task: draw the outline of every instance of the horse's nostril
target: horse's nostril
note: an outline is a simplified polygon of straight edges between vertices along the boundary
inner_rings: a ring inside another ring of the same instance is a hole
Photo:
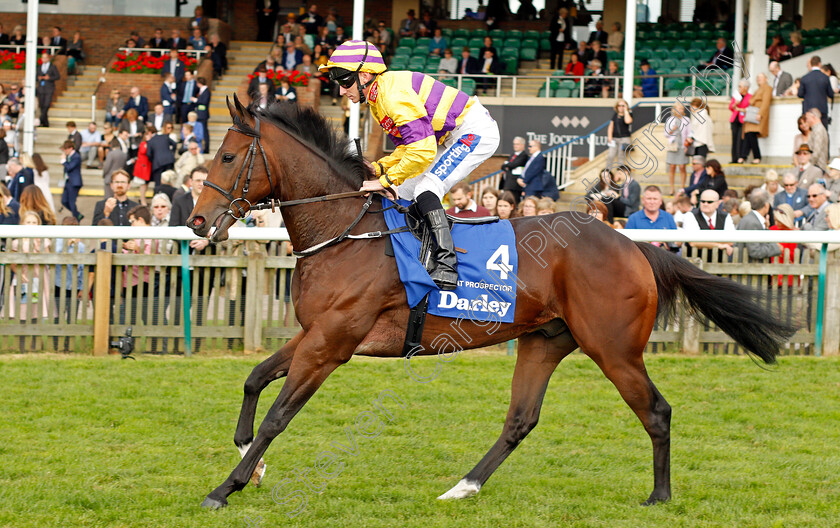
[[[204,224],[205,221],[203,217],[199,216],[198,216],[194,218],[192,223],[194,227],[199,227]]]

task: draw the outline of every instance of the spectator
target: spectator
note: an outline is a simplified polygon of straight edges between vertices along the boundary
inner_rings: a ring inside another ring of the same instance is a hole
[[[172,49],[182,50],[186,49],[188,44],[186,39],[181,38],[180,30],[174,28],[171,32],[171,37],[168,42],[167,48]]]
[[[181,146],[178,151],[178,154],[181,154],[187,151],[189,142],[194,141],[199,142],[195,135],[193,125],[189,123],[184,123],[181,127]]]
[[[148,126],[154,127],[158,131],[162,131],[166,123],[172,123],[172,116],[165,113],[163,104],[159,103],[155,104],[153,113],[149,115]]]
[[[480,63],[480,73],[484,75],[499,75],[501,72],[501,65],[496,57],[490,49],[485,49],[483,56]],[[493,88],[496,84],[492,79],[483,76],[478,83],[478,88],[484,92],[489,89]]]
[[[620,22],[615,22],[612,27],[613,31],[609,36],[607,41],[608,49],[614,51],[620,51],[623,47],[624,34],[621,31],[621,27],[622,27]]]
[[[168,227],[170,218],[171,208],[171,201],[168,195],[164,193],[159,193],[154,195],[151,201],[151,210],[152,216],[150,220],[150,225],[154,227]]]
[[[135,86],[130,89],[130,97],[117,117],[122,118],[126,115],[129,110],[134,109],[136,112],[136,118],[143,122],[149,111],[148,101],[146,97],[141,94],[138,87]],[[142,129],[138,134],[142,135]]]
[[[700,192],[707,189],[715,190],[719,196],[724,196],[726,191],[728,190],[728,185],[725,178],[725,174],[718,160],[714,159],[708,159],[705,164],[705,168],[708,178],[703,185],[699,187]]]
[[[193,139],[199,143],[199,144],[203,144],[205,140],[205,129],[203,123],[198,120],[198,114],[195,112],[189,112],[187,115],[187,120],[185,124],[192,126]],[[182,126],[182,136],[184,131]],[[184,140],[186,141],[186,137]]]
[[[608,39],[609,37],[606,31],[604,31],[604,24],[602,18],[595,22],[595,30],[590,33],[588,41],[587,41],[590,45],[597,41],[604,45],[608,44]]]
[[[643,209],[632,214],[628,218],[625,229],[671,229],[676,230],[676,224],[672,215],[662,209],[662,194],[659,188],[653,184],[644,189],[642,201]]]
[[[140,194],[140,204],[146,206],[146,197],[149,181],[151,177],[151,163],[148,156],[148,142],[155,133],[154,127],[148,126],[144,132],[143,141],[139,144],[137,159],[133,171],[133,175],[135,182],[139,180],[141,182],[139,186]]]
[[[106,101],[105,112],[105,123],[119,124],[121,117],[120,113],[127,102],[120,96],[120,91],[116,89],[111,91],[109,99]]]
[[[521,177],[517,178],[517,182],[520,187],[524,188],[523,192],[524,196],[531,196],[542,197],[545,190],[544,186],[545,174],[545,159],[541,152],[542,143],[537,140],[530,140],[528,144],[529,157],[523,169]]]
[[[10,157],[10,151],[8,143],[5,141],[6,133],[4,129],[0,128],[0,181],[5,181],[7,173],[6,165]]]
[[[189,28],[194,31],[196,29],[200,30],[201,34],[205,34],[209,29],[209,20],[204,16],[204,12],[203,7],[199,5],[195,7],[194,16],[190,19],[189,24]]]
[[[280,82],[280,87],[275,93],[275,97],[278,101],[282,101],[292,103],[297,103],[297,96],[295,88],[291,86],[288,77],[283,77]]]
[[[207,85],[207,81],[202,77],[198,77],[196,80],[198,88],[198,92],[195,101],[196,116],[197,122],[202,125],[203,137],[203,153],[209,153],[209,131],[208,122],[210,113],[209,108],[211,97],[211,93]]]
[[[324,26],[324,20],[322,16],[318,14],[317,5],[311,4],[306,14],[302,15],[298,19],[298,23],[302,25],[305,29],[306,34],[312,35],[316,35],[320,27]]]
[[[264,85],[266,88],[268,97],[273,97],[275,89],[273,81],[267,78],[267,74],[265,66],[259,66],[256,72],[256,76],[252,78],[249,83],[248,92],[250,98],[255,100],[256,95],[260,93],[260,86]]]
[[[799,162],[798,171],[798,184],[801,189],[806,189],[812,184],[823,178],[823,171],[812,163],[812,152],[808,144],[802,144],[797,152]]]
[[[180,178],[176,171],[172,170],[161,172],[161,184],[159,189],[155,189],[156,193],[156,197],[162,194],[168,197],[170,202],[169,207],[171,210],[171,202],[177,189],[173,185],[174,181]],[[155,212],[155,202],[153,197],[152,203],[153,213]],[[167,223],[169,216],[169,210],[167,210]],[[153,226],[154,225],[154,218],[153,221]]]
[[[151,170],[150,181],[155,183],[155,190],[157,193],[162,172],[173,169],[175,162],[175,152],[177,149],[177,144],[163,131],[156,133],[152,128],[152,136],[148,141],[148,154],[151,165]],[[142,200],[145,204],[145,194]]]
[[[820,113],[823,126],[828,127],[828,99],[834,96],[830,79],[820,70],[821,60],[819,56],[812,56],[809,63],[812,70],[801,78],[797,96],[803,99],[802,107],[804,114],[815,107]]]
[[[306,73],[312,76],[317,77],[320,73],[317,67],[312,64],[312,54],[304,54],[302,64],[298,66],[298,70],[302,73]]]
[[[34,184],[34,171],[30,168],[24,167],[18,158],[10,158],[7,163],[7,169],[9,181],[9,185],[8,189],[14,202],[19,202],[21,193],[27,186]]]
[[[810,145],[810,136],[811,128],[807,114],[802,114],[797,120],[797,128],[801,132],[794,137],[794,145],[792,157],[794,167],[798,170],[799,162],[797,153],[800,146],[804,143]]]
[[[691,215],[692,208],[692,204],[688,196],[684,195],[678,195],[673,201],[666,204],[665,208],[674,218],[678,230],[679,229],[683,229],[684,225],[685,217]]]
[[[74,299],[80,298],[83,291],[83,283],[84,265],[59,265],[55,267],[54,284],[54,324],[58,325],[60,321],[67,324],[76,323],[82,303],[76,303],[75,315],[72,308]],[[55,254],[83,254],[87,253],[86,243],[82,240],[77,238],[66,239],[59,238],[55,239]],[[61,226],[79,226],[79,221],[71,216],[67,216],[62,219]],[[62,351],[67,352],[69,348],[70,337],[65,335]],[[54,348],[59,351],[59,338],[54,336]]]
[[[617,98],[621,94],[616,92],[616,78],[622,76],[617,61],[608,61],[608,68],[604,75],[610,78],[605,80],[604,78],[601,97],[606,98]]]
[[[799,56],[805,54],[805,47],[802,43],[802,37],[800,32],[795,31],[788,34],[791,41],[791,45],[789,49],[790,56],[791,58]]]
[[[175,83],[180,83],[183,81],[186,68],[185,64],[180,59],[178,49],[172,48],[169,52],[169,60],[165,61],[161,70],[161,75],[165,78],[169,75],[173,75]]]
[[[19,317],[21,321],[36,324],[41,317],[49,317],[50,295],[50,275],[43,264],[25,265],[10,264],[10,268],[14,274],[13,289],[20,291],[20,305],[16,306],[15,302],[9,302],[10,317],[15,317],[15,308],[19,308]],[[36,254],[51,253],[51,240],[44,238],[23,238],[12,240],[10,249],[12,253]],[[35,212],[31,211],[22,215],[20,225],[29,226],[40,225],[40,218]],[[20,336],[20,353],[26,352],[25,337]],[[31,349],[35,348],[35,338],[33,334]],[[11,299],[17,298],[16,292]]]
[[[61,76],[57,68],[51,62],[51,55],[45,51],[41,56],[41,64],[38,69],[36,92],[40,109],[40,126],[45,127],[49,127],[48,111],[51,105],[55,89],[55,82],[59,80]]]
[[[690,121],[685,108],[681,102],[675,102],[671,110],[671,114],[664,123],[664,133],[668,146],[668,151],[666,160],[668,167],[668,175],[671,188],[669,194],[674,195],[676,191],[675,184],[675,173],[678,169],[681,174],[681,182],[680,187],[685,187],[686,177],[686,165],[688,161],[686,149],[691,133]]]
[[[125,170],[128,163],[129,143],[129,131],[124,129],[119,132],[116,138],[116,145],[109,149],[104,161],[103,166],[104,199],[113,196],[112,185],[112,175],[119,170]]]
[[[31,158],[25,154],[21,154],[21,162],[23,166],[32,169],[34,174],[33,183],[41,191],[46,205],[51,211],[55,211],[55,207],[50,187],[50,176],[46,165],[43,160],[42,156],[38,153],[33,153]],[[51,225],[55,225],[54,220],[52,223],[44,221],[44,223]],[[24,196],[22,191],[21,196]],[[42,219],[46,219],[44,216]]]
[[[500,219],[505,220],[510,219],[516,208],[516,202],[513,194],[509,191],[502,191],[496,203],[496,214]]]
[[[252,100],[252,104],[256,104],[259,109],[266,109],[271,103],[274,99],[269,93],[269,85],[266,83],[262,84],[257,84],[258,92],[255,94],[251,92],[250,95]]]
[[[704,106],[703,99],[697,97],[691,101],[689,146],[693,148],[693,155],[698,155],[706,158],[710,152],[715,152],[714,139],[714,125],[707,105]]]
[[[482,190],[481,197],[482,206],[487,209],[492,216],[496,216],[496,205],[501,194],[499,190],[494,189],[490,187],[486,187]]]
[[[73,40],[67,45],[68,65],[68,69],[73,72],[76,72],[76,65],[79,63],[84,61],[84,44],[80,32],[76,31],[73,36]]]
[[[313,48],[312,60],[314,65],[318,67],[326,65],[329,59],[329,54],[325,47],[321,46],[323,45],[316,44]]]
[[[537,205],[537,216],[552,214],[555,212],[555,207],[554,200],[548,197],[543,197],[538,200]]]
[[[813,154],[812,159],[814,164],[822,170],[826,170],[826,165],[828,158],[829,142],[828,133],[821,119],[821,114],[818,109],[812,108],[805,114],[807,123],[810,128],[810,132],[807,143],[812,148]]]
[[[772,93],[773,97],[779,97],[784,96],[786,91],[790,88],[793,83],[792,77],[790,73],[783,71],[777,61],[773,61],[769,63],[768,69],[773,78],[773,88]]]
[[[12,34],[10,38],[10,45],[16,45],[21,46],[26,44],[26,36],[23,32],[23,26],[17,24],[13,29]]]
[[[20,206],[19,202],[15,200],[6,185],[0,182],[0,224],[5,225],[18,225],[20,222],[19,212]]]
[[[782,188],[779,183],[779,178],[778,173],[774,170],[771,169],[767,171],[764,180],[765,183],[760,187],[767,191],[771,197],[771,198],[775,199],[776,195],[782,192]],[[774,206],[775,209],[775,203]]]
[[[271,42],[279,8],[279,0],[256,0],[256,12],[257,16],[258,32],[256,40],[266,42]]]
[[[340,26],[336,30],[335,34],[332,40],[333,44],[332,43],[333,47],[336,47],[348,40],[347,36],[344,32],[344,28]],[[306,53],[306,51],[303,52]]]
[[[68,135],[66,139],[72,141],[74,145],[75,150],[80,151],[82,143],[82,137],[77,129],[74,121],[68,121],[66,124]]]
[[[473,199],[472,191],[468,182],[462,181],[457,183],[449,190],[450,202],[454,205],[445,212],[449,215],[464,218],[473,218],[490,216],[490,211],[484,207],[477,204]]]
[[[180,116],[181,122],[186,121],[189,113],[193,111],[195,104],[194,106],[193,100],[197,94],[198,90],[197,84],[193,77],[193,73],[187,70],[184,74],[184,81],[180,87],[179,85],[180,92],[177,98],[180,102]]]
[[[699,193],[699,189],[704,186],[708,178],[708,174],[705,169],[705,158],[699,155],[695,155],[691,157],[692,169],[692,173],[689,179],[689,185],[679,192],[691,198],[691,201],[696,202],[695,198],[695,194]]]
[[[787,204],[794,210],[795,218],[803,216],[802,210],[807,206],[807,194],[806,190],[799,187],[796,173],[788,172],[783,175],[782,182],[783,192],[776,194],[773,198],[773,207],[776,208],[782,204]]]
[[[528,160],[529,155],[526,149],[526,143],[524,138],[518,136],[513,139],[513,153],[508,160],[503,163],[501,169],[504,174],[501,183],[501,189],[511,192],[513,197],[512,205],[516,206],[522,194],[523,188],[517,181],[521,175]]]
[[[123,288],[122,301],[120,313],[120,324],[129,324],[133,326],[137,323],[138,307],[141,320],[145,325],[145,316],[148,311],[147,306],[152,293],[150,279],[151,266],[140,266],[135,265],[124,267],[122,281]],[[152,255],[155,243],[150,239],[130,239],[122,243],[122,254],[129,254]],[[151,215],[147,206],[137,205],[128,211],[129,222],[132,227],[149,227],[151,220]],[[130,304],[130,316],[126,318],[126,311]]]
[[[826,184],[826,189],[830,192],[829,200],[836,203],[840,201],[840,158],[834,158],[828,166],[828,178]],[[837,226],[831,229],[840,229],[840,224],[837,224]]]
[[[594,57],[592,50],[586,41],[582,40],[578,42],[577,53],[580,61],[585,65],[589,64],[589,63]]]
[[[182,195],[176,197],[173,203],[170,221],[170,226],[181,226],[186,225],[186,221],[193,209],[195,204],[203,189],[203,185],[207,175],[207,169],[203,167],[198,167],[192,170],[190,177],[190,190]],[[204,238],[202,241],[207,242]],[[191,242],[191,247],[194,247]],[[207,245],[204,245],[201,249]]]
[[[771,61],[779,61],[790,57],[790,53],[786,44],[785,44],[782,35],[777,34],[772,37],[772,42],[766,52]]]
[[[198,28],[193,28],[191,36],[188,40],[188,44],[197,50],[203,50],[207,44],[206,40],[203,36],[201,30]]]
[[[181,196],[185,194],[190,194],[191,190],[192,183],[191,174],[187,174],[181,178],[181,182],[179,186],[173,194],[173,207],[176,200]]]
[[[598,60],[602,67],[608,64],[607,53],[603,48],[601,42],[597,40],[591,44],[591,54],[590,64],[592,60]]]
[[[448,47],[448,42],[446,38],[442,36],[442,30],[439,28],[435,28],[433,37],[429,40],[429,54],[433,56],[442,56],[444,52]]]
[[[726,44],[726,39],[721,37],[717,39],[716,50],[715,52],[708,62],[704,66],[705,68],[709,68],[715,66],[723,70],[726,70],[732,68],[734,61],[734,50]]]
[[[735,231],[735,226],[731,217],[726,213],[719,210],[720,202],[720,197],[716,191],[707,188],[700,196],[698,209],[684,216],[683,226],[686,231],[712,230]],[[688,245],[687,256],[691,257],[691,250],[706,248],[722,250],[729,256],[733,254],[734,247],[732,243],[710,242],[693,242]],[[707,261],[712,262],[712,255],[710,252],[707,256]]]
[[[537,207],[539,198],[534,196],[526,196],[518,205],[516,213],[516,217],[530,217],[537,216]]]
[[[68,43],[66,39],[62,37],[61,32],[62,32],[61,28],[57,26],[53,26],[51,29],[51,36],[45,44],[49,46],[57,46],[61,48],[55,55],[66,55]]]
[[[77,220],[81,221],[84,217],[77,209],[76,202],[80,191],[83,185],[81,170],[81,156],[76,150],[72,141],[66,140],[61,148],[63,154],[61,158],[61,163],[64,167],[64,189],[62,195],[62,204]]]
[[[573,76],[572,78],[576,83],[580,81],[580,76],[584,74],[584,64],[579,61],[579,56],[577,52],[572,52],[570,56],[570,62],[566,66],[565,70],[565,74],[569,76]]]
[[[499,57],[498,53],[497,48],[494,47],[492,38],[488,36],[484,38],[483,43],[483,47],[479,51],[479,57],[485,57],[485,53],[490,50],[494,57]]]
[[[138,111],[132,107],[125,114],[125,119],[121,121],[117,132],[128,131],[128,143],[129,149],[128,154],[129,160],[133,160],[136,156],[139,145],[142,140],[145,128],[144,124],[139,118]]]
[[[826,210],[830,203],[828,200],[829,193],[824,186],[818,183],[814,183],[809,186],[807,191],[808,205],[802,209],[804,221],[802,228],[807,231],[827,231],[829,228],[826,219]]]
[[[4,32],[4,29],[2,23],[0,23],[0,45],[8,45],[10,41],[9,35],[8,34]]]
[[[417,36],[417,32],[419,27],[419,23],[415,17],[415,12],[413,9],[409,9],[406,14],[406,18],[401,21],[400,24],[398,33],[401,39],[408,37],[412,38]]]
[[[657,97],[659,94],[659,87],[657,73],[650,65],[647,59],[642,59],[640,63],[640,67],[642,79],[639,86],[634,87],[634,97]]]
[[[550,58],[550,70],[563,70],[563,54],[566,49],[573,49],[575,44],[572,35],[573,24],[568,15],[568,9],[565,7],[560,7],[556,16],[552,18],[551,22],[549,26],[551,47]]]
[[[283,51],[280,66],[287,71],[292,71],[296,69],[298,65],[302,63],[304,53],[297,49],[294,42],[290,42],[286,44],[286,49]]]
[[[209,39],[209,43],[211,53],[210,57],[213,64],[214,72],[215,76],[220,77],[227,69],[228,64],[227,59],[227,47],[220,39],[218,33],[212,33]]]
[[[101,133],[97,131],[97,126],[95,122],[90,122],[87,128],[80,133],[81,141],[79,151],[83,159],[86,159],[86,168],[100,168],[102,160],[99,156],[99,148],[103,143],[103,138]]]
[[[305,28],[296,22],[296,18],[295,14],[290,12],[287,16],[286,22],[280,27],[278,36],[284,36],[284,42],[287,41],[294,40],[295,37],[301,35],[302,30],[305,34]]]
[[[831,85],[832,90],[836,95],[840,90],[840,80],[838,80],[837,73],[831,64],[821,64],[821,70],[827,77],[828,75]]]
[[[589,62],[590,71],[588,75],[592,76],[585,80],[584,93],[585,97],[600,97],[606,82],[603,78],[602,63],[598,59],[594,59]]]
[[[626,164],[617,168],[613,175],[613,185],[615,189],[619,189],[618,194],[618,199],[624,207],[623,216],[628,216],[633,213],[638,211],[641,205],[641,189],[640,185],[635,179],[631,177],[631,169]]]
[[[768,85],[766,74],[760,73],[756,76],[757,86],[756,92],[750,97],[750,106],[758,108],[757,116],[758,122],[756,123],[746,121],[743,126],[744,136],[743,150],[738,163],[743,163],[751,151],[753,155],[753,163],[757,164],[761,162],[761,154],[758,142],[758,137],[766,137],[769,133],[769,115],[772,97],[772,88]]]
[[[418,26],[418,32],[419,36],[424,37],[429,37],[433,35],[438,28],[437,23],[432,17],[430,12],[427,10],[423,12],[422,18]]]
[[[205,158],[201,152],[199,144],[195,141],[190,141],[188,145],[188,151],[182,154],[174,165],[174,169],[178,175],[182,177],[192,172],[192,170],[199,166],[203,166],[205,162]]]
[[[157,27],[154,31],[154,37],[150,39],[149,43],[151,48],[160,50],[167,49],[169,44],[168,40],[163,37],[163,30]]]
[[[730,124],[732,141],[731,146],[731,158],[733,162],[743,162],[742,153],[743,147],[742,142],[744,117],[745,119],[746,109],[749,105],[751,94],[748,93],[749,83],[746,79],[742,79],[739,83],[738,88],[738,93],[732,97],[729,104],[730,116]]]
[[[112,174],[110,184],[113,195],[111,197],[98,201],[95,205],[92,225],[99,225],[99,221],[106,218],[110,220],[116,226],[130,226],[128,212],[139,204],[129,199],[127,195],[131,177],[125,170],[119,169]]]
[[[465,46],[462,50],[462,58],[459,62],[457,72],[463,75],[480,73],[480,66],[476,58],[470,57],[470,48]]]
[[[444,73],[455,74],[458,69],[458,63],[459,61],[452,56],[452,50],[448,48],[443,51],[443,57],[438,65],[438,69],[439,73]]]
[[[384,21],[380,20],[377,26],[380,33],[380,37],[381,43],[387,48],[385,49],[390,49],[392,44],[392,36],[391,29],[387,27]]]
[[[776,231],[786,231],[799,230],[794,224],[794,217],[792,208],[786,204],[781,204],[778,208],[773,211],[774,224],[768,229]],[[780,256],[771,258],[773,263],[786,264],[795,264],[794,258],[797,247],[797,243],[781,243],[782,248],[782,252]],[[788,275],[788,287],[794,287],[794,275]],[[779,276],[777,282],[779,287],[783,287],[783,277]],[[789,289],[788,294],[793,293]],[[790,305],[787,310],[790,311]]]
[[[770,196],[765,190],[757,189],[750,194],[749,201],[751,212],[743,216],[737,226],[737,230],[764,230],[768,228],[768,220],[767,216],[770,209]],[[739,243],[737,246],[746,247],[747,253],[750,260],[759,260],[780,255],[783,248],[779,243]]]

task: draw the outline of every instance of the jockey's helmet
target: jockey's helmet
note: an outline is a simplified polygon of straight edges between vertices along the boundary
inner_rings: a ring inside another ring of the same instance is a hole
[[[347,89],[358,83],[360,88],[360,96],[364,103],[364,94],[363,90],[368,84],[362,85],[359,81],[358,74],[363,71],[375,75],[384,72],[386,68],[383,57],[376,46],[365,41],[349,40],[338,46],[331,56],[327,64],[319,67],[320,71],[329,71],[330,79]]]

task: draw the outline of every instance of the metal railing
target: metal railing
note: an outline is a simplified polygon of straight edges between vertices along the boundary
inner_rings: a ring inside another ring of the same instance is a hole
[[[162,48],[153,48],[121,47],[117,50],[132,53],[145,53],[164,56],[169,54],[170,49]],[[210,53],[205,50],[196,50],[178,49],[179,54],[191,55],[195,55],[196,60],[200,60],[202,55]]]
[[[51,55],[55,55],[61,50],[61,46],[49,46],[37,45],[36,48],[39,53],[45,51],[49,51]],[[14,50],[15,53],[26,52],[26,45],[18,45],[10,44],[8,45],[0,45],[0,50],[8,49],[10,50]]]

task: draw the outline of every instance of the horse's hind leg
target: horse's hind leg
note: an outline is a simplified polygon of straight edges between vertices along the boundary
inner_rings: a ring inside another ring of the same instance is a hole
[[[293,358],[296,347],[304,332],[300,332],[279,350],[254,368],[245,383],[243,402],[234,438],[235,444],[239,450],[242,457],[246,454],[253,440],[253,432],[256,408],[261,391],[271,382],[286,375]],[[259,486],[265,473],[267,465],[261,458],[251,477],[251,481],[254,485]]]
[[[567,332],[550,339],[538,333],[529,334],[520,338],[518,355],[512,382],[511,401],[505,423],[500,437],[478,464],[454,487],[438,498],[443,499],[452,499],[465,498],[476,494],[492,474],[537,424],[543,398],[551,375],[560,361],[578,346]]]
[[[636,351],[623,353],[619,350],[599,353],[582,346],[582,350],[596,362],[610,381],[615,385],[622,397],[638,417],[651,438],[653,449],[654,473],[654,490],[644,504],[648,505],[669,500],[671,496],[670,479],[670,429],[671,407],[653,384],[646,371],[642,356],[644,345],[639,345]]]

